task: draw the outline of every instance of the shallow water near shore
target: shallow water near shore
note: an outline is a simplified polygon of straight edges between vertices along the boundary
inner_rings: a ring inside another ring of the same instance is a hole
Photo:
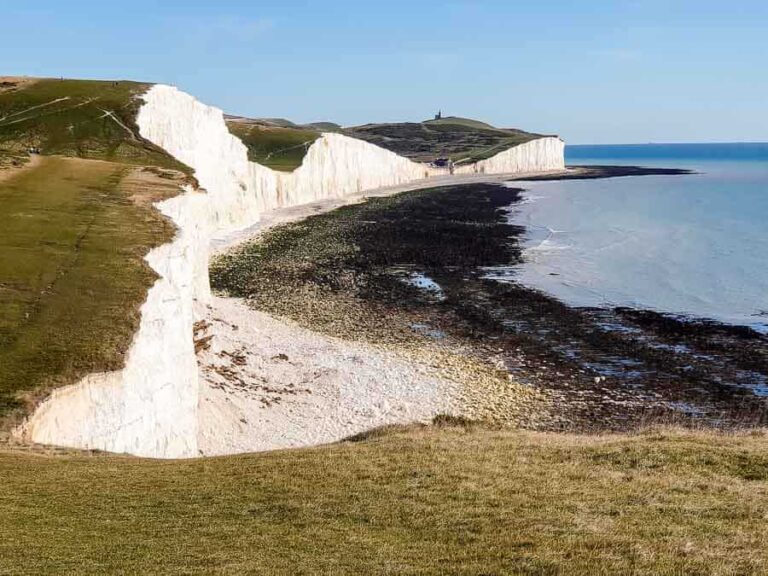
[[[732,324],[750,326],[764,333],[768,332],[768,165],[768,145],[585,146],[567,148],[569,164],[623,164],[693,169],[696,174],[596,180],[539,182],[525,183],[525,201],[510,207],[509,222],[526,227],[524,265],[488,271],[490,278],[512,279],[552,295],[571,305],[606,307],[623,306],[712,319]]]

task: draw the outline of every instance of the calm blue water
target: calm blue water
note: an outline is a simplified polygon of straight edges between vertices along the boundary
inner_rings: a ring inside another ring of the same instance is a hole
[[[643,144],[621,145],[575,145],[566,147],[566,163],[571,164],[599,163],[624,164],[636,163],[640,160],[642,165],[654,165],[668,167],[668,162],[701,163],[734,161],[739,162],[768,162],[768,143],[730,143],[726,144]]]
[[[588,306],[625,305],[754,326],[768,332],[768,144],[738,144],[570,146],[565,149],[568,164],[625,164],[696,169],[696,175],[616,178],[603,180],[527,183],[526,202],[511,209],[510,220],[528,227],[524,265],[513,272],[516,280],[549,293],[569,303]]]

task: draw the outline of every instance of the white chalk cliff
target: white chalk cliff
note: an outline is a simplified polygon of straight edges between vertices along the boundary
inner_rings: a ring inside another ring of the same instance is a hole
[[[542,172],[564,169],[564,142],[558,138],[552,137],[543,137],[508,149],[494,156],[476,163],[460,166],[455,169],[455,174],[509,174],[533,172]]]
[[[146,260],[159,276],[141,309],[140,327],[127,354],[125,368],[115,372],[89,375],[78,383],[56,390],[16,432],[34,442],[80,448],[96,449],[155,457],[191,457],[197,455],[197,434],[198,374],[192,335],[194,297],[208,293],[207,272],[207,231],[204,223],[208,212],[208,197],[202,193],[186,190],[183,194],[158,204],[158,209],[176,223],[178,231],[174,241],[149,251]]]
[[[165,458],[193,457],[198,455],[198,374],[193,340],[194,304],[210,298],[207,267],[210,237],[253,225],[267,211],[421,180],[446,173],[414,162],[371,144],[338,134],[324,134],[309,149],[302,165],[292,173],[281,173],[249,161],[245,145],[228,131],[221,110],[203,104],[172,86],[154,85],[145,95],[137,120],[141,135],[193,169],[202,191],[185,190],[177,197],[158,204],[158,208],[178,226],[176,239],[151,251],[145,259],[159,276],[142,307],[140,325],[121,372],[90,375],[78,383],[53,392],[15,433],[33,442]],[[523,144],[473,165],[459,167],[456,172],[495,174],[559,170],[564,168],[563,141],[549,136]]]

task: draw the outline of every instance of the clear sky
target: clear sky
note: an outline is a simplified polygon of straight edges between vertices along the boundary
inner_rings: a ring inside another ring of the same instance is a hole
[[[740,0],[518,0],[266,0],[154,1],[0,0],[0,74],[132,79],[171,83],[231,113],[261,117],[286,117],[300,122],[331,120],[347,125],[378,121],[423,120],[442,108],[444,113],[479,118],[498,125],[559,134],[572,143],[617,143],[679,141],[768,141],[768,1]]]

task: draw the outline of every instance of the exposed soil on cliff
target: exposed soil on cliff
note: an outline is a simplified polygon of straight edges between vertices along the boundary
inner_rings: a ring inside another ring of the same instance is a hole
[[[447,348],[509,374],[512,379],[546,396],[550,402],[535,419],[508,418],[504,410],[490,410],[482,415],[488,419],[545,429],[622,430],[659,420],[694,425],[736,427],[765,424],[768,368],[768,338],[749,329],[643,311],[570,308],[557,300],[514,283],[501,283],[484,278],[485,267],[514,265],[521,262],[520,236],[524,229],[507,223],[502,210],[520,199],[520,189],[490,184],[475,184],[432,189],[375,199],[268,231],[261,239],[217,260],[212,271],[213,287],[247,299],[257,309],[291,318],[301,324],[342,338],[428,350]],[[582,177],[614,175],[622,171],[632,175],[660,172],[635,168],[583,167]]]

